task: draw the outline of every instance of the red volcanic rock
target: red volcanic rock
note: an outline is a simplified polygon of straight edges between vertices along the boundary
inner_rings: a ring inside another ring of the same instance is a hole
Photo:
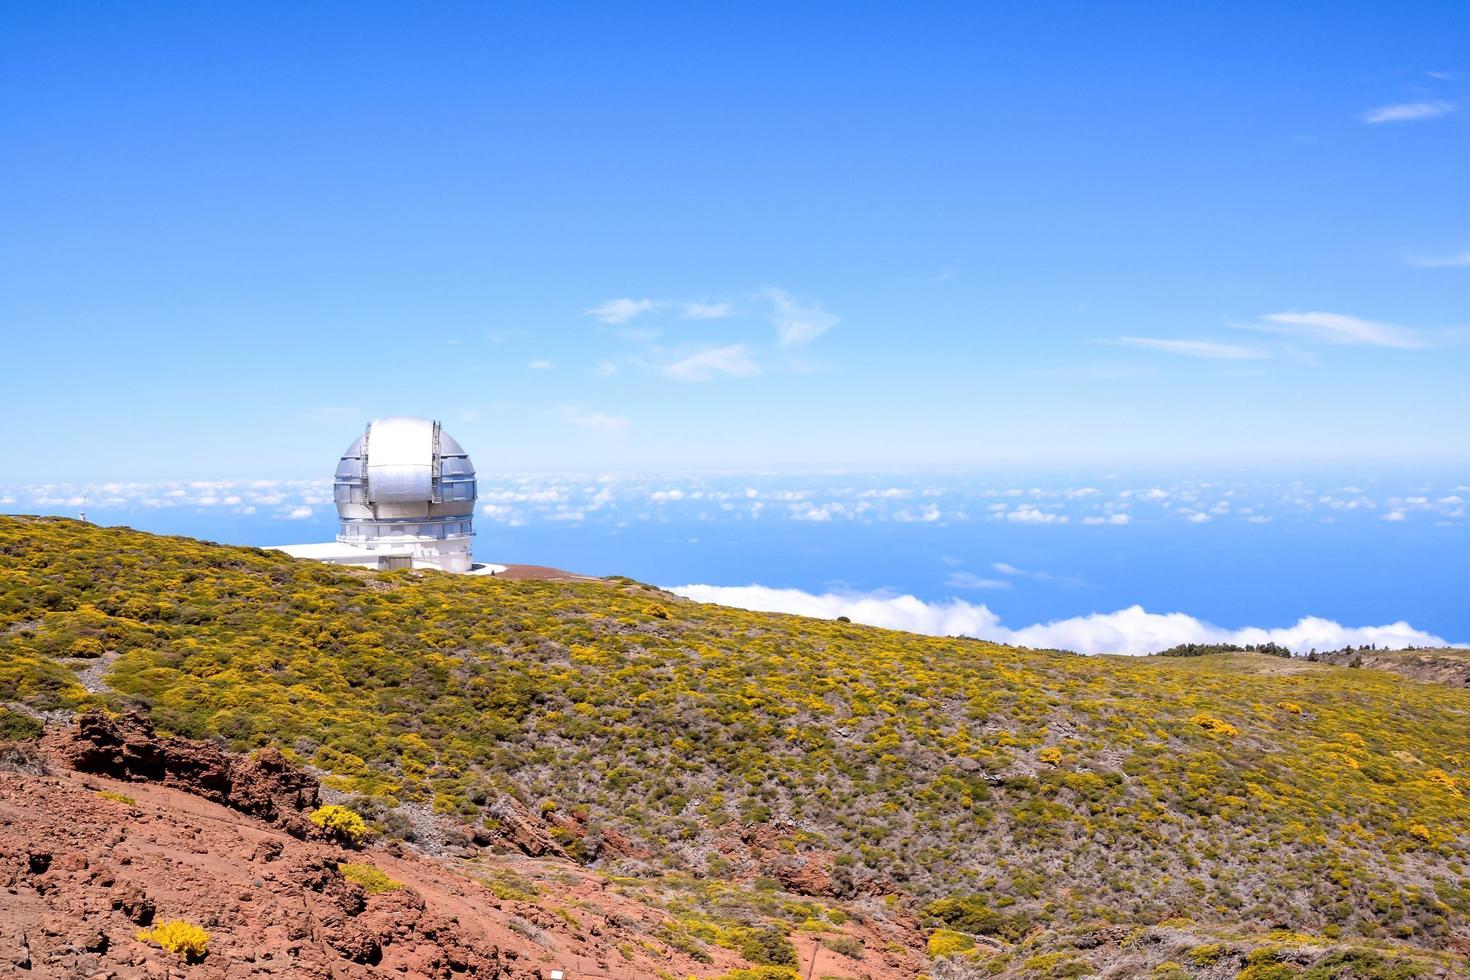
[[[94,710],[78,714],[72,727],[48,738],[54,752],[66,765],[80,772],[94,773],[122,780],[163,783],[302,833],[310,828],[302,816],[319,805],[318,781],[271,747],[253,756],[237,756],[210,742],[176,737],[159,738],[149,720],[136,713],[115,718]]]
[[[699,959],[658,939],[667,912],[562,859],[481,856],[472,861],[432,859],[398,845],[348,851],[330,842],[296,837],[254,816],[173,788],[165,781],[115,783],[105,777],[62,771],[52,777],[0,768],[0,976],[228,979],[252,977],[359,980],[377,977],[543,979],[555,968],[570,976],[641,980],[661,974],[714,978],[748,965],[737,952],[710,945]],[[801,974],[903,980],[922,972],[922,934],[882,903],[862,900],[842,928],[865,952],[857,961],[822,946],[819,937],[795,934]],[[136,937],[140,927],[175,919],[197,924],[210,934],[204,960],[191,965]],[[343,862],[368,863],[398,885],[373,895],[343,875]],[[500,878],[525,885],[529,900],[500,898],[490,884]],[[131,805],[98,796],[98,790],[125,791],[137,801]],[[545,832],[546,821],[522,812],[529,830]],[[138,754],[136,748],[99,754],[106,759]]]
[[[492,814],[498,822],[495,831],[502,841],[528,855],[535,857],[550,855],[565,857],[566,853],[562,847],[547,831],[542,821],[535,817],[523,804],[511,797],[505,795],[491,808]]]
[[[648,859],[651,855],[648,850],[634,844],[618,831],[611,827],[600,827],[594,832],[601,842],[596,857]]]

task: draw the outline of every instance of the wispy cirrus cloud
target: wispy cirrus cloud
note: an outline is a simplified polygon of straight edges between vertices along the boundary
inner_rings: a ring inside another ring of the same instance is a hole
[[[733,303],[723,302],[714,303],[695,301],[682,303],[681,315],[686,318],[699,320],[720,319],[731,317],[736,312]]]
[[[945,585],[950,588],[973,590],[1006,590],[1012,588],[1012,583],[1007,579],[984,578],[967,571],[957,571],[952,573],[945,579]]]
[[[1000,574],[1016,578],[1022,578],[1046,583],[1050,583],[1073,589],[1087,587],[1088,583],[1084,580],[1075,576],[1059,575],[1043,570],[1029,570],[1020,568],[1005,562],[993,562],[991,568]]]
[[[745,344],[737,343],[728,345],[708,347],[688,355],[664,367],[664,374],[676,380],[688,382],[709,380],[721,375],[733,377],[749,377],[760,373],[760,369]]]
[[[643,298],[637,299],[624,297],[607,300],[585,311],[583,315],[588,316],[610,325],[621,325],[648,314],[673,314],[687,319],[702,320],[724,319],[735,315],[737,311],[734,303]]]
[[[795,346],[811,342],[838,324],[841,318],[825,310],[819,303],[799,301],[787,291],[776,288],[768,288],[761,291],[761,296],[772,304],[771,321],[776,328],[779,345],[784,347]]]
[[[1270,356],[1269,352],[1259,348],[1235,344],[1198,340],[1127,336],[1118,338],[1115,343],[1177,355],[1197,358],[1221,360],[1253,360],[1264,359]]]
[[[584,311],[584,315],[589,316],[609,325],[620,325],[657,308],[660,303],[651,299],[616,298],[607,300]]]
[[[562,418],[569,424],[575,427],[608,434],[627,432],[631,427],[631,422],[628,418],[597,411],[588,411],[576,406],[563,406],[562,411]]]
[[[1470,249],[1449,255],[1433,256],[1410,256],[1405,261],[1412,266],[1422,268],[1470,268]]]
[[[1268,314],[1260,318],[1258,322],[1233,324],[1238,328],[1291,335],[1336,345],[1355,345],[1402,349],[1418,349],[1429,346],[1416,330],[1396,324],[1369,320],[1350,315],[1319,311],[1300,312],[1287,311]]]
[[[1363,121],[1369,124],[1377,124],[1426,120],[1455,111],[1458,107],[1456,103],[1446,100],[1422,100],[1388,104],[1368,109],[1363,115]]]

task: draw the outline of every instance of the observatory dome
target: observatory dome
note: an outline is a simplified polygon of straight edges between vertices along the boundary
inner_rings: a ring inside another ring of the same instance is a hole
[[[472,516],[476,497],[475,470],[466,452],[435,420],[413,417],[390,417],[372,421],[342,455],[334,479],[334,497],[340,520],[339,543],[371,553],[363,557],[379,568],[431,567],[452,571],[468,571],[471,567]]]

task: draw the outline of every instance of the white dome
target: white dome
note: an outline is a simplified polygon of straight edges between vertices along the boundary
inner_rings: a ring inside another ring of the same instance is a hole
[[[414,564],[467,569],[476,490],[475,471],[466,451],[433,420],[415,417],[390,417],[374,420],[341,456],[335,475],[334,497],[341,521],[339,542],[382,552],[410,552]],[[454,561],[446,563],[444,556],[453,551]]]

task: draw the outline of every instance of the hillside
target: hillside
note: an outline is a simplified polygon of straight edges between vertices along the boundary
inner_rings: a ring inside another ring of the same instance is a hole
[[[779,955],[816,975],[850,975],[843,964],[861,964],[862,975],[887,980],[911,978],[922,961],[922,942],[910,915],[875,904],[816,901],[769,888],[717,884],[674,875],[621,879],[563,860],[484,852],[436,858],[387,838],[355,845],[316,828],[307,815],[321,802],[315,780],[271,752],[232,760],[211,743],[158,735],[144,722],[85,711],[74,726],[55,726],[41,743],[20,743],[0,753],[0,871],[8,885],[0,895],[0,966],[26,977],[176,977],[181,964],[194,977],[362,978],[386,975],[544,980],[552,969],[611,980],[728,975]],[[178,920],[204,930],[205,954],[184,962],[147,936],[153,929]],[[672,930],[696,908],[707,920],[725,922],[720,943],[695,945]]]
[[[1338,651],[1318,655],[1322,662],[1340,666],[1388,671],[1423,682],[1436,683],[1463,688],[1470,687],[1470,650],[1451,648],[1388,650],[1367,649]]]
[[[1089,658],[693,604],[633,581],[510,581],[413,572],[365,573],[292,560],[278,554],[48,519],[0,518],[0,698],[60,724],[77,707],[140,708],[163,730],[248,752],[272,745],[323,776],[323,798],[344,801],[388,836],[461,858],[483,842],[565,857],[629,879],[673,874],[915,911],[930,929],[935,976],[1086,975],[1123,962],[1156,976],[1324,977],[1462,975],[1470,942],[1470,800],[1470,693],[1373,672],[1251,654],[1174,658]],[[720,949],[722,923],[709,910],[685,906],[666,937],[696,952]]]

